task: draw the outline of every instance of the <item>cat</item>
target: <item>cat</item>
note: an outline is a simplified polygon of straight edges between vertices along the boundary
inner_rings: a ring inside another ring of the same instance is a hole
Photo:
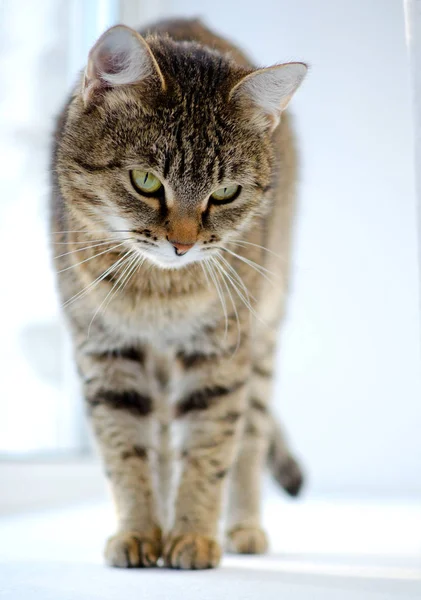
[[[262,473],[267,462],[278,481],[292,496],[299,492],[303,475],[269,409],[278,327],[284,313],[288,285],[290,245],[295,208],[296,156],[289,115],[283,112],[307,72],[305,63],[290,63],[257,70],[239,50],[194,19],[160,22],[142,33],[120,24],[103,33],[88,55],[87,66],[59,118],[53,144],[51,224],[59,292],[74,345],[75,358],[91,423],[116,507],[119,528],[105,547],[106,562],[117,567],[152,567],[161,561],[168,567],[186,569],[216,568],[223,552],[219,534],[223,506],[227,497],[226,546],[233,553],[265,553],[268,543],[260,521],[260,489]]]

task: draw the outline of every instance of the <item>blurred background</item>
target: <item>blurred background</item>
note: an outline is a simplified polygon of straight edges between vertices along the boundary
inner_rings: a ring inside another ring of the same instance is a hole
[[[201,17],[208,25],[242,47],[259,66],[299,59],[310,63],[310,74],[292,102],[300,154],[299,211],[295,232],[292,290],[287,318],[280,336],[279,363],[274,402],[309,478],[303,501],[282,506],[268,486],[265,520],[290,573],[359,576],[388,581],[387,594],[394,582],[421,582],[421,421],[419,256],[421,181],[421,0],[260,0],[256,2],[211,0],[77,0],[0,0],[0,286],[0,512],[19,516],[0,518],[0,558],[33,561],[69,554],[69,560],[100,561],[104,530],[109,528],[110,504],[104,504],[105,479],[91,449],[82,400],[56,295],[47,233],[50,147],[55,118],[98,35],[118,22],[142,27],[159,18],[173,16]],[[63,505],[76,506],[93,501],[83,512],[39,513]],[[86,592],[89,578],[74,577],[64,570],[59,577],[73,588],[78,581]],[[102,595],[64,595],[73,598],[118,598],[104,588]],[[7,581],[22,582],[22,571],[12,566]],[[36,577],[50,577],[50,564],[37,565]],[[337,556],[322,564],[315,559],[322,552]],[[348,556],[363,553],[365,558],[357,565]],[[17,594],[10,586],[10,598],[34,596]],[[381,562],[367,558],[368,554],[384,556]],[[277,562],[265,567],[266,571],[280,568]],[[42,592],[39,598],[63,597]],[[264,592],[260,578],[255,594]],[[225,590],[237,580],[227,578]],[[81,546],[80,528],[86,533]],[[272,527],[283,529],[278,537]],[[326,593],[319,598],[337,598]]]
[[[78,497],[95,488],[96,467],[92,470],[83,408],[71,360],[71,349],[61,321],[50,262],[47,235],[50,139],[56,116],[94,41],[107,27],[119,22],[138,27],[167,16],[197,16],[246,50],[258,66],[293,60],[310,62],[310,74],[292,102],[301,158],[298,219],[296,224],[292,290],[287,320],[281,334],[275,403],[308,474],[308,493],[329,497],[421,498],[421,413],[418,242],[415,151],[417,115],[412,104],[421,80],[410,76],[419,60],[420,2],[393,0],[260,0],[259,4],[214,0],[152,0],[3,0],[0,4],[0,152],[2,164],[0,175],[1,336],[0,481],[3,472],[3,503],[12,509],[37,499],[39,507],[54,495]],[[64,463],[76,483],[71,492],[54,481],[47,493],[48,465],[55,466],[54,477],[62,477]],[[19,493],[26,484],[31,490],[30,496]],[[42,468],[42,486],[38,482],[37,467]]]

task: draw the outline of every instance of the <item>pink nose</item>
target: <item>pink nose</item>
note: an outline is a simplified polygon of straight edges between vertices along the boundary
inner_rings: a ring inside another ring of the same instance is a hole
[[[174,246],[176,254],[179,256],[183,255],[189,251],[194,245],[194,243],[186,244],[181,243],[171,240],[169,240],[172,245]]]

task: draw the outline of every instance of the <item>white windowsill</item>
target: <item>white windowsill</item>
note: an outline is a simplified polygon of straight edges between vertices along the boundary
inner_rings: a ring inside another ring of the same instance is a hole
[[[178,599],[185,600],[253,599],[262,597],[268,600],[370,600],[417,599],[421,597],[421,509],[418,503],[336,502],[308,499],[296,502],[286,502],[277,494],[268,494],[265,500],[264,521],[270,535],[272,553],[262,557],[225,556],[221,568],[215,572],[173,572],[162,569],[122,570],[105,568],[102,557],[104,541],[113,531],[116,523],[110,503],[94,502],[75,507],[29,514],[0,516],[0,596],[6,600],[24,599],[29,600],[106,600],[146,598],[150,600]]]
[[[0,514],[41,510],[101,500],[106,496],[106,482],[100,462],[96,459],[91,457],[59,457],[54,459],[44,458],[38,458],[31,460],[25,460],[19,459],[0,462]]]

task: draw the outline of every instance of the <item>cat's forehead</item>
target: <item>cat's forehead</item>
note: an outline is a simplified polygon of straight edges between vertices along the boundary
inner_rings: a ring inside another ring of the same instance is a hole
[[[141,164],[153,168],[161,176],[170,182],[174,188],[195,186],[196,190],[201,186],[206,190],[210,185],[227,180],[235,180],[243,176],[253,155],[251,151],[250,137],[244,127],[241,118],[225,106],[223,98],[216,99],[214,95],[202,96],[187,91],[168,106],[159,104],[145,117],[141,111],[142,97],[138,98],[139,112],[133,102],[129,104],[130,118],[126,118],[128,113],[122,108],[117,118],[122,132],[118,138],[124,140],[124,144],[119,145],[119,150],[129,156],[129,160],[134,164],[139,160]]]
[[[157,154],[159,161],[159,170],[175,191],[180,194],[193,190],[207,192],[208,188],[220,182],[229,181],[237,181],[243,178],[252,154],[248,150],[247,141],[233,121],[222,111],[212,110],[212,106],[208,104],[206,112],[203,106],[197,107],[195,112],[192,108],[184,114],[175,113],[168,123],[157,145],[160,150]]]
[[[235,68],[227,57],[192,43],[175,43],[158,39],[151,47],[168,84],[168,91],[149,100],[147,110],[144,109],[144,88],[135,86],[124,91],[110,94],[109,107],[112,111],[104,113],[103,131],[107,131],[111,143],[123,162],[150,168],[166,180],[178,196],[194,189],[196,193],[208,193],[210,187],[226,181],[237,182],[247,177],[253,169],[251,165],[257,163],[257,150],[254,137],[242,114],[229,100],[229,91],[232,85],[232,72]]]
[[[210,48],[201,45],[195,42],[175,42],[169,39],[153,38],[148,42],[159,66],[169,86],[186,93],[193,93],[199,89],[205,88],[210,96],[214,92],[228,92],[237,76],[238,69],[228,54],[222,54]]]

